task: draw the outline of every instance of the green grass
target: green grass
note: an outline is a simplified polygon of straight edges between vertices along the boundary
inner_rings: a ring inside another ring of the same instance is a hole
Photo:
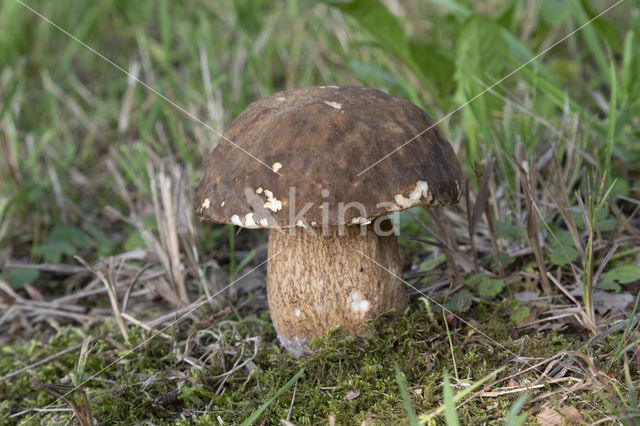
[[[451,312],[433,303],[417,307],[395,324],[379,319],[371,340],[337,339],[318,342],[317,354],[307,360],[292,360],[280,350],[267,313],[262,286],[231,288],[198,314],[204,320],[227,305],[232,312],[210,321],[203,330],[223,333],[204,342],[248,351],[206,360],[206,372],[177,360],[176,348],[158,337],[84,385],[93,415],[102,423],[167,422],[237,423],[253,415],[276,422],[288,416],[293,393],[291,378],[298,377],[291,419],[296,423],[375,421],[406,422],[444,408],[437,421],[456,418],[462,424],[506,420],[508,424],[532,423],[544,403],[553,403],[570,381],[503,396],[459,401],[460,393],[507,363],[503,378],[515,372],[514,353],[541,360],[572,349],[588,355],[601,374],[610,375],[570,400],[590,422],[610,414],[638,422],[633,406],[638,391],[638,330],[629,323],[586,349],[586,340],[636,312],[633,304],[599,312],[595,296],[632,294],[640,276],[637,255],[640,143],[640,17],[637,1],[627,0],[558,45],[553,44],[591,20],[607,6],[580,0],[523,2],[504,0],[481,6],[471,1],[337,2],[244,0],[236,1],[28,1],[24,2],[199,119],[192,119],[13,0],[0,3],[0,277],[28,301],[40,294],[47,300],[76,293],[90,282],[90,276],[5,267],[5,263],[76,264],[75,254],[92,263],[141,248],[147,256],[123,263],[119,272],[129,279],[149,263],[153,273],[167,270],[160,258],[165,222],[154,215],[152,184],[165,177],[173,184],[184,283],[190,294],[211,294],[264,260],[265,233],[196,223],[189,209],[202,164],[219,137],[197,120],[220,132],[253,100],[283,89],[316,84],[358,84],[377,88],[416,103],[437,120],[449,116],[438,126],[454,145],[469,181],[476,228],[468,231],[465,201],[441,226],[425,211],[414,213],[442,238],[444,229],[457,234],[458,252],[472,261],[452,295],[433,293]],[[0,376],[80,342],[86,335],[120,337],[118,326],[99,312],[100,323],[83,326],[63,316],[0,327]],[[54,398],[29,384],[30,376],[43,383],[70,386],[79,370],[76,352],[0,384],[0,420],[18,411],[47,406]],[[422,241],[433,237],[408,214],[401,219],[407,268],[438,271],[410,281],[422,290],[442,276],[451,277],[452,265],[439,249]],[[153,302],[130,300],[134,313],[152,318],[175,308],[175,302],[156,280],[148,283],[161,294]],[[85,379],[105,367],[123,352],[100,339],[83,365]],[[573,292],[577,305],[551,282],[552,300],[531,303],[514,298],[526,292],[541,292],[546,271]],[[239,369],[223,383],[210,379],[253,351],[251,336],[262,339],[253,370]],[[514,329],[528,317],[550,318],[558,306],[578,309],[572,317],[539,323],[547,329]],[[493,175],[486,180],[487,205],[473,206],[490,159],[496,159]],[[38,414],[32,424],[69,418],[65,412]],[[90,309],[109,307],[105,297],[80,301]],[[129,328],[132,348],[146,336],[141,330]],[[181,343],[189,329],[167,330]],[[516,381],[534,380],[542,371],[533,371]],[[356,399],[343,399],[350,390],[361,391]],[[469,233],[480,250],[472,256]],[[464,323],[479,324],[486,337]],[[590,368],[571,358],[581,372]]]

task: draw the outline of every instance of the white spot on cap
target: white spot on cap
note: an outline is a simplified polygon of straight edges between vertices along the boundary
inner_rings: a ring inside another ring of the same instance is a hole
[[[263,192],[263,188],[262,187],[258,187],[256,190],[257,195],[258,194],[261,194]]]
[[[203,210],[209,208],[210,204],[210,200],[207,198],[205,198],[201,206]]]
[[[306,227],[305,223],[301,220],[299,219],[298,221],[297,219],[296,226],[304,228]]]
[[[299,318],[301,314],[301,313],[300,309],[297,308],[294,310],[295,316]]]
[[[259,222],[260,226],[264,227],[268,227],[268,222],[267,218],[262,218],[258,220],[260,221]]]
[[[224,206],[226,202],[226,201],[223,200],[220,205],[221,207],[225,207]]]
[[[243,226],[243,224],[239,217],[239,216],[234,214],[234,215],[231,216],[231,222],[235,225],[239,226]]]
[[[253,218],[253,213],[247,213],[245,217],[245,225],[243,225],[247,228],[258,228],[258,226],[255,222]]]
[[[426,181],[418,180],[413,190],[409,194],[407,198],[402,194],[397,194],[393,197],[396,204],[405,209],[412,207],[421,203],[421,199],[423,198],[430,202],[430,194],[428,185]]]
[[[371,223],[371,220],[367,220],[366,218],[362,217],[356,217],[351,220],[351,224],[354,224],[367,225]]]
[[[318,86],[321,88],[326,88],[339,89],[339,86],[333,85],[327,85],[325,86]]]
[[[282,164],[279,162],[274,162],[272,166],[272,170],[276,173],[282,168]]]
[[[339,110],[342,109],[342,104],[337,102],[329,101],[324,101],[324,105],[325,104],[331,107]]]
[[[351,293],[347,299],[347,307],[353,312],[358,314],[363,315],[369,311],[369,305],[370,305],[369,301],[365,299],[361,292],[356,290]]]
[[[279,101],[283,101],[287,99],[284,97],[277,97],[276,99]]]
[[[265,202],[263,206],[268,209],[274,212],[276,212],[282,209],[282,202],[275,197],[273,195],[272,191],[264,189],[264,193],[267,198],[267,201]]]

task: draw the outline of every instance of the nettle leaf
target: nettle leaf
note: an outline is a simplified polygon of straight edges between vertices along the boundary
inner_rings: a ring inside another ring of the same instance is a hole
[[[33,283],[37,279],[39,275],[39,271],[34,269],[20,268],[16,268],[9,271],[9,282],[13,289],[17,290],[21,290],[27,285]]]
[[[504,289],[505,285],[504,281],[496,279],[491,279],[486,276],[482,274],[477,274],[470,278],[465,281],[466,285],[476,288],[480,297],[486,299],[494,297],[500,293]]]
[[[616,281],[623,284],[633,282],[640,279],[640,266],[630,264],[626,265],[619,266],[610,270],[603,275],[602,280],[604,282],[612,281]]]
[[[480,297],[485,298],[490,298],[494,297],[500,293],[504,289],[505,285],[504,281],[495,279],[489,279],[485,277],[480,283],[478,287],[478,292]]]
[[[575,247],[570,232],[566,231],[557,231],[555,234],[559,241],[559,242],[551,236],[549,239],[549,245],[551,250],[549,257],[553,264],[560,266],[568,264],[578,259],[579,253]]]
[[[73,256],[78,250],[72,244],[65,242],[54,241],[43,245],[38,246],[33,249],[33,253],[40,256],[44,258],[45,262],[52,263],[59,263],[63,255]]]

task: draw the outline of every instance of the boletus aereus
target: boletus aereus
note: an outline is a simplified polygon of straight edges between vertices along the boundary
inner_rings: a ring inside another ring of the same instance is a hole
[[[269,229],[267,279],[267,290],[270,313],[281,343],[296,357],[310,353],[309,342],[314,336],[325,336],[330,329],[340,325],[344,333],[358,334],[362,325],[382,312],[393,309],[402,311],[405,305],[404,284],[397,278],[402,273],[394,228],[386,215],[415,206],[442,206],[458,203],[463,183],[459,164],[452,148],[424,111],[409,102],[370,88],[350,86],[319,86],[283,91],[252,103],[226,129],[224,136],[204,164],[204,174],[196,190],[195,211],[201,219],[244,227]]]

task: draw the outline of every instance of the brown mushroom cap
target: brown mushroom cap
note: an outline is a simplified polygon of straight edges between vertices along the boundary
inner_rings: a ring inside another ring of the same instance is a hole
[[[416,205],[437,206],[456,204],[461,196],[462,178],[459,164],[453,150],[426,113],[411,103],[376,90],[357,86],[321,86],[294,89],[280,92],[252,103],[231,123],[224,136],[272,168],[271,170],[225,140],[221,140],[204,164],[204,174],[196,190],[195,211],[202,219],[248,227],[274,228],[296,226],[347,225],[367,222],[387,213]],[[352,208],[343,208],[344,215],[339,214],[339,203],[347,206],[352,202],[360,203],[367,212]],[[414,137],[415,139],[362,174],[358,174]],[[308,202],[312,204],[301,217],[302,221],[294,220],[295,216],[303,211]],[[295,200],[289,188],[295,188]]]

